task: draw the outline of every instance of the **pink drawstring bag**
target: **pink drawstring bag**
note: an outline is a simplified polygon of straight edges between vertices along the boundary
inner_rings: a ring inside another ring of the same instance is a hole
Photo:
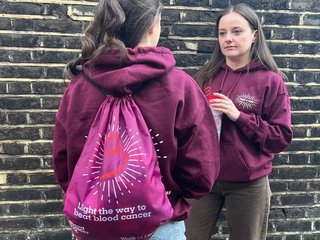
[[[155,149],[149,130],[138,107],[130,94],[122,98],[118,98],[108,95],[100,107],[91,126],[87,139],[66,193],[64,212],[68,219],[74,235],[77,239],[86,240],[148,240],[158,227],[172,218],[173,210],[162,182]]]

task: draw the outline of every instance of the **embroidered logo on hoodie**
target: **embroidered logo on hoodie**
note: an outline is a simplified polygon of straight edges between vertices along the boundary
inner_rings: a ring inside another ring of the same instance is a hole
[[[242,108],[247,110],[251,110],[257,107],[257,101],[255,96],[248,94],[241,94],[236,97],[236,101]]]

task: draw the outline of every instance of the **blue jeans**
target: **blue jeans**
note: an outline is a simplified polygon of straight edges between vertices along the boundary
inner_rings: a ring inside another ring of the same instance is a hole
[[[186,240],[185,231],[186,230],[184,221],[178,221],[180,222],[175,221],[171,221],[160,226],[154,233],[151,237],[150,240]],[[73,237],[71,239],[80,240]]]
[[[178,221],[180,222],[175,221],[171,221],[160,226],[151,237],[150,240],[186,240],[185,231],[185,225],[184,221]]]

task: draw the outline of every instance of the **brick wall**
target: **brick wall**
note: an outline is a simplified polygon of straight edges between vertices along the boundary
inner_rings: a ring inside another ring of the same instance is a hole
[[[54,122],[54,116],[65,87],[62,73],[65,62],[79,54],[80,44],[79,36],[92,13],[96,1],[48,0],[1,0],[0,5],[0,235],[0,240],[41,239],[66,240],[71,239],[69,231],[62,213],[63,195],[55,183],[52,168],[51,150]],[[318,0],[243,0],[256,8],[264,26],[266,36],[278,64],[287,74],[289,78],[287,85],[291,96],[293,116],[294,140],[291,146],[284,152],[276,157],[274,170],[271,176],[271,182],[273,193],[268,239],[277,240],[313,240],[320,239],[320,113],[320,5]],[[160,44],[171,48],[174,52],[179,66],[192,74],[207,60],[213,49],[214,20],[217,12],[231,4],[239,1],[197,0],[165,0],[165,10],[163,14],[163,30]],[[227,227],[222,214],[219,228],[219,234],[216,239],[227,239]]]

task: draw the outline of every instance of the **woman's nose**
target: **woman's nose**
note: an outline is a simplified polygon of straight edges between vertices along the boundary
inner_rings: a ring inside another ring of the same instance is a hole
[[[232,41],[232,37],[231,34],[227,33],[225,39],[226,42],[231,42]]]

